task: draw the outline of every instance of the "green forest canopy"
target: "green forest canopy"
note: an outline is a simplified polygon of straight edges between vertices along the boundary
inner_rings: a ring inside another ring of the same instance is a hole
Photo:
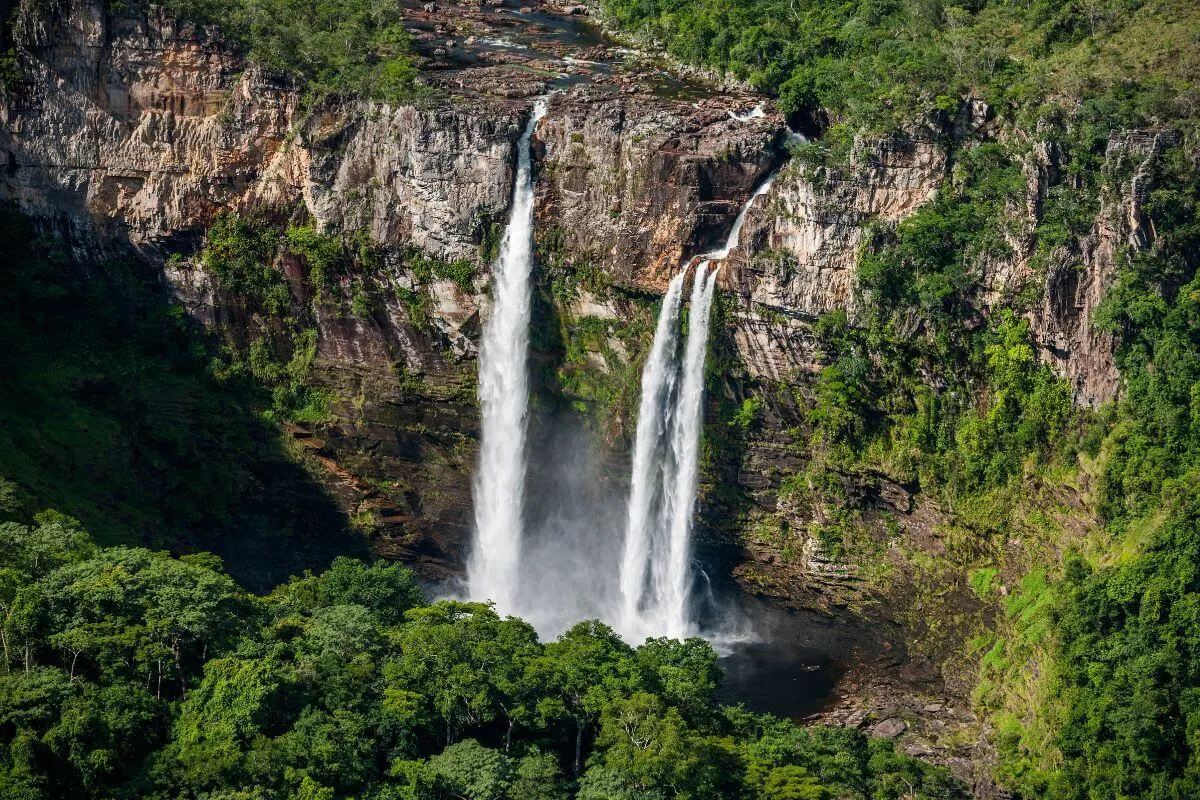
[[[936,110],[954,113],[962,96],[982,97],[1003,114],[1022,114],[1032,123],[1048,104],[1073,105],[1086,97],[1101,105],[1116,125],[1165,124],[1196,115],[1200,102],[1197,86],[1200,21],[1190,0],[1006,0],[654,0],[600,0],[604,15],[620,28],[644,40],[659,44],[680,60],[733,74],[763,91],[777,93],[785,111],[825,108],[856,123],[884,131]]]
[[[264,598],[248,594],[223,572],[219,558],[203,553],[177,558],[140,548],[98,549],[75,521],[51,510],[17,522],[11,484],[0,484],[7,521],[0,524],[0,796],[7,798],[168,798],[281,800],[318,798],[528,800],[575,797],[608,800],[705,798],[935,800],[966,797],[949,775],[852,729],[797,729],[791,722],[714,703],[720,676],[715,653],[704,640],[650,640],[635,650],[599,622],[581,622],[552,643],[541,643],[527,622],[498,615],[487,605],[445,601],[427,605],[410,572],[396,564],[338,558],[326,572],[293,579]]]

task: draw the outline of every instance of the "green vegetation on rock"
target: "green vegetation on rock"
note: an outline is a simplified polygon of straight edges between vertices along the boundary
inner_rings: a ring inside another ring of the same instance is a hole
[[[198,547],[221,552],[240,579],[255,587],[277,581],[307,564],[328,563],[324,552],[344,526],[323,492],[291,458],[277,428],[261,417],[273,404],[271,396],[163,291],[159,275],[138,261],[114,260],[90,264],[86,273],[71,262],[58,239],[38,235],[27,218],[9,206],[0,206],[0,288],[6,300],[0,307],[0,336],[12,344],[0,356],[0,473],[26,494],[84,521],[102,544],[136,544],[185,552]],[[285,364],[280,369],[303,372],[303,363]],[[306,342],[297,357],[304,362],[312,343]]]
[[[305,0],[167,0],[163,6],[187,20],[218,27],[223,37],[243,49],[251,61],[270,71],[301,80],[309,99],[331,94],[351,94],[389,103],[410,101],[421,92],[416,83],[417,70],[412,62],[409,36],[403,25],[403,5],[397,0],[370,3],[365,0],[324,0],[316,4]]]
[[[661,43],[674,57],[746,80],[760,90],[777,93],[785,112],[822,109],[882,132],[927,114],[955,114],[964,95],[982,98],[1002,113],[1034,122],[1047,106],[1071,108],[1078,99],[1089,98],[1092,113],[1101,106],[1123,126],[1166,123],[1196,114],[1195,38],[1200,25],[1188,0],[1128,0],[1057,3],[1050,0],[963,0],[957,3],[934,0],[812,0],[600,0],[602,11],[613,24],[644,41]]]

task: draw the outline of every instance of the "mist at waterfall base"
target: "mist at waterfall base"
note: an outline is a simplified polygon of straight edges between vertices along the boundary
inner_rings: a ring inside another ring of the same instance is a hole
[[[500,612],[528,619],[545,639],[555,637],[582,619],[601,618],[633,645],[653,636],[683,637],[702,634],[719,642],[752,638],[751,625],[736,618],[733,604],[717,602],[703,568],[691,558],[690,539],[698,470],[699,428],[703,421],[702,382],[708,318],[717,275],[697,270],[690,306],[683,301],[686,274],[677,274],[664,301],[652,350],[644,370],[632,480],[628,455],[604,450],[576,412],[535,400],[528,427],[519,535],[510,540],[515,551],[484,558],[501,538],[481,524],[477,531],[466,597],[494,602]],[[491,590],[498,575],[511,569],[511,584]],[[505,484],[481,477],[476,487]],[[690,326],[682,326],[684,308],[689,309]],[[500,513],[512,514],[513,504]]]
[[[482,434],[474,486],[475,534],[465,590],[453,594],[494,604],[498,611],[527,619],[545,640],[554,638],[582,619],[601,619],[633,645],[651,637],[703,636],[715,644],[728,671],[724,697],[792,716],[810,712],[827,697],[830,659],[783,633],[787,626],[770,623],[776,634],[762,637],[764,615],[747,612],[754,606],[715,592],[706,572],[693,558],[691,537],[697,490],[709,319],[720,262],[736,247],[748,209],[770,187],[770,177],[754,193],[734,223],[725,245],[674,276],[663,301],[645,368],[630,479],[626,482],[624,465],[607,462],[577,415],[538,406],[530,419],[529,334],[532,313],[534,173],[531,142],[548,103],[544,97],[536,102],[519,141],[510,215],[493,273],[492,301],[480,345],[479,386]],[[692,278],[686,335],[682,329],[684,283]],[[820,681],[802,678],[821,671]]]

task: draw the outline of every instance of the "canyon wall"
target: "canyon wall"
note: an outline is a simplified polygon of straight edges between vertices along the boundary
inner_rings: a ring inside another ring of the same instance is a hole
[[[400,108],[332,99],[306,104],[296,86],[249,66],[212,31],[181,22],[160,11],[114,12],[96,0],[22,4],[14,31],[23,78],[3,95],[0,111],[0,194],[67,239],[81,261],[132,252],[162,267],[165,283],[198,320],[227,328],[247,325],[236,304],[194,258],[166,259],[171,252],[194,253],[217,213],[271,207],[310,219],[323,231],[367,232],[384,253],[383,268],[362,278],[372,297],[370,314],[352,314],[349,285],[332,306],[316,308],[318,341],[315,380],[335,396],[333,421],[297,431],[353,513],[371,512],[378,551],[410,559],[436,577],[458,570],[469,519],[470,477],[477,423],[472,376],[480,316],[487,313],[487,262],[509,206],[516,141],[533,99],[549,85],[518,65],[474,70],[469,90]],[[799,382],[820,366],[811,324],[828,311],[844,309],[855,319],[857,256],[869,224],[897,224],[931,199],[949,175],[944,140],[1013,139],[978,101],[965,104],[958,118],[903,133],[856,140],[846,164],[817,168],[788,158],[786,124],[777,112],[733,118],[747,97],[678,97],[624,88],[606,92],[585,83],[555,94],[536,136],[538,235],[544,255],[577,278],[602,275],[601,287],[578,291],[556,311],[568,329],[581,318],[604,320],[609,330],[586,356],[599,370],[635,372],[640,355],[620,333],[637,304],[661,291],[677,266],[721,241],[756,186],[783,164],[769,192],[754,202],[737,249],[722,268],[721,288],[732,305],[725,324],[749,383]],[[1042,355],[1070,380],[1080,402],[1099,405],[1119,391],[1111,335],[1093,330],[1091,318],[1122,248],[1144,246],[1153,235],[1139,217],[1148,164],[1169,138],[1130,132],[1109,142],[1110,161],[1133,171],[1120,192],[1106,198],[1081,255],[1057,259],[1041,299],[1027,312]],[[1063,154],[1040,144],[1027,164],[1028,203],[1017,210],[1012,257],[984,265],[982,310],[1031,279],[1032,235],[1048,186],[1058,179]],[[763,475],[785,471],[777,437],[765,436],[747,455],[741,475],[763,508],[773,508],[775,485]],[[403,256],[414,249],[437,259],[470,261],[475,271],[470,286],[441,278],[420,286]],[[417,320],[402,297],[413,290],[428,293],[428,320]],[[606,430],[608,443],[621,450],[630,428],[628,414]],[[283,263],[296,298],[312,296],[301,270]],[[747,386],[730,384],[725,390],[740,399]]]

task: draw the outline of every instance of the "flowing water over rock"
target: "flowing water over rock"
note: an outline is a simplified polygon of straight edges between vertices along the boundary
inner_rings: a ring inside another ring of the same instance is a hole
[[[712,266],[735,249],[748,207],[768,186],[759,187],[733,224],[724,246],[676,274],[665,293],[642,379],[642,395],[628,496],[627,517],[619,555],[604,544],[610,531],[562,512],[528,531],[525,518],[526,440],[529,396],[528,365],[533,227],[532,137],[547,107],[543,98],[537,104],[521,138],[512,210],[494,272],[493,305],[481,345],[479,390],[482,414],[482,441],[475,483],[476,527],[469,571],[469,597],[495,602],[500,612],[524,615],[546,635],[556,634],[580,618],[595,617],[609,621],[632,643],[653,636],[685,637],[699,632],[691,606],[691,539],[699,469],[699,452],[703,423],[704,370],[709,340],[709,325],[719,268]],[[559,490],[571,486],[570,475],[587,475],[586,456],[571,446],[555,462],[560,469]],[[689,274],[693,275],[686,338],[681,331],[684,285]]]
[[[636,636],[642,627],[643,597],[653,557],[652,542],[666,522],[662,510],[666,487],[670,485],[666,472],[668,465],[666,445],[674,407],[675,384],[677,376],[678,323],[686,274],[682,271],[672,279],[663,300],[650,353],[643,371],[641,403],[638,420],[631,477],[629,510],[620,575],[622,603],[620,625],[626,636]]]
[[[630,492],[629,515],[621,574],[622,604],[621,633],[633,642],[652,636],[683,638],[696,632],[689,611],[690,584],[690,536],[698,480],[699,448],[702,425],[703,373],[709,335],[709,320],[717,272],[707,273],[708,262],[702,262],[695,270],[689,313],[688,334],[680,363],[678,321],[685,271],[673,277],[660,314],[652,350],[643,375],[643,397],[640,409]]]
[[[769,191],[774,173],[757,188],[738,215],[723,246],[706,254],[695,268],[688,321],[688,333],[681,364],[678,360],[678,319],[683,280],[689,267],[673,278],[663,302],[650,355],[644,371],[630,492],[629,513],[621,572],[622,610],[620,621],[621,633],[633,642],[649,636],[685,637],[699,632],[691,606],[691,588],[694,582],[691,566],[691,536],[698,481],[699,448],[703,425],[703,382],[709,335],[709,320],[719,266],[709,271],[714,261],[724,260],[737,248],[747,214],[757,198]]]
[[[663,610],[659,623],[666,635],[679,639],[692,633],[693,626],[689,610],[689,599],[692,577],[689,569],[691,533],[698,481],[699,449],[703,423],[704,370],[708,348],[710,315],[718,269],[706,274],[710,262],[706,261],[696,267],[689,313],[689,327],[682,368],[683,378],[672,433],[672,450],[676,460],[666,563]]]
[[[533,211],[534,189],[531,153],[531,138],[546,110],[546,99],[541,99],[535,105],[520,141],[511,213],[494,270],[492,310],[483,334],[479,362],[479,394],[482,417],[482,439],[474,489],[475,513],[475,539],[469,569],[470,594],[476,598],[492,600],[502,612],[515,612],[517,591],[521,583],[520,564],[525,465],[525,449],[529,391],[527,370],[533,251]]]

